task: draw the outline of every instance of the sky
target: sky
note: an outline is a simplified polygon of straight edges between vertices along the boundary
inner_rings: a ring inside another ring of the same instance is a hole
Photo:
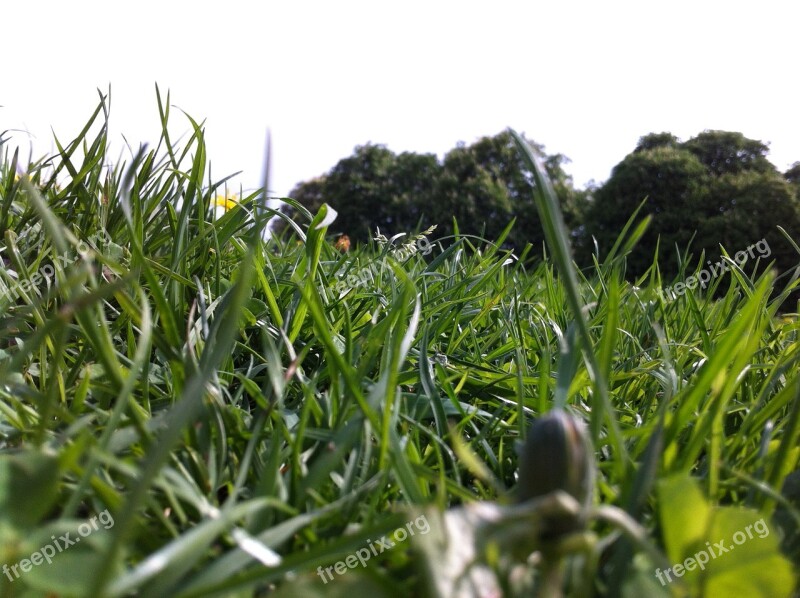
[[[213,179],[243,171],[230,186],[251,189],[261,185],[266,129],[272,130],[271,194],[285,197],[298,182],[323,174],[365,142],[384,144],[392,150],[444,154],[460,141],[468,143],[511,127],[573,161],[567,167],[577,186],[607,180],[612,168],[649,132],[670,131],[685,140],[705,129],[733,130],[770,144],[770,159],[782,171],[800,158],[800,127],[797,74],[800,43],[800,2],[603,2],[415,1],[393,2],[155,1],[119,2],[43,0],[33,3],[2,1],[3,47],[15,49],[0,78],[0,131],[11,130],[12,143],[36,158],[53,150],[53,131],[63,143],[75,137],[98,104],[98,89],[111,92],[110,128],[114,158],[124,154],[122,135],[133,145],[157,140],[160,128],[155,87],[170,93],[171,131],[189,131],[183,111],[204,124]]]

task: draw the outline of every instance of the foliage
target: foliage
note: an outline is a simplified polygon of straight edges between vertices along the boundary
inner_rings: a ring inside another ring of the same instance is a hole
[[[634,151],[634,153],[646,151],[662,147],[666,148],[679,149],[680,145],[679,139],[674,135],[668,132],[663,132],[661,133],[651,133],[640,138]]]
[[[314,214],[325,203],[331,205],[337,212],[336,230],[346,234],[354,240],[367,241],[377,228],[388,231],[410,230],[418,224],[424,210],[433,205],[434,189],[439,173],[440,167],[435,155],[407,153],[396,155],[384,146],[370,144],[356,148],[353,156],[343,159],[326,175],[300,185],[291,193],[292,197]]]
[[[800,183],[800,162],[795,162],[786,172],[784,175],[787,180],[791,183],[795,184]]]
[[[521,250],[528,243],[541,248],[544,238],[536,210],[529,200],[531,173],[523,164],[508,131],[491,137],[484,137],[470,145],[460,144],[445,155],[441,163],[431,154],[402,153],[397,156],[384,146],[370,145],[357,147],[353,155],[342,160],[327,174],[297,186],[290,195],[312,213],[326,202],[339,213],[335,228],[357,241],[366,242],[377,228],[392,233],[418,229],[421,224],[437,222],[439,235],[450,236],[456,232],[452,222],[457,220],[460,233],[498,239],[513,217],[517,221],[506,240],[509,246]],[[559,154],[547,157],[546,168],[562,203],[570,225],[578,226],[584,195],[574,189],[571,178],[562,170],[567,158]]]
[[[661,505],[660,518],[670,562],[674,563],[669,571],[659,571],[658,579],[662,582],[669,579],[686,588],[691,596],[755,595],[790,596],[794,579],[791,564],[779,555],[777,548],[780,540],[757,510],[709,505],[696,481],[686,474],[667,477],[658,482],[658,493]]]
[[[784,174],[784,178],[790,183],[794,192],[795,198],[800,202],[800,162],[795,162]]]
[[[650,259],[660,245],[664,250],[661,255],[672,257],[674,247],[686,248],[702,220],[701,212],[708,183],[708,176],[703,166],[696,157],[685,149],[661,146],[652,149],[631,153],[615,167],[608,181],[595,192],[592,205],[587,214],[587,228],[603,252],[609,250],[630,217],[646,197],[645,213],[652,217],[650,228],[638,245],[636,253],[629,256],[628,265],[636,276],[648,268]],[[674,266],[668,270],[673,274],[678,269]]]
[[[775,174],[753,171],[743,171],[738,173],[725,174],[717,178],[710,184],[698,228],[697,242],[694,246],[696,250],[702,249],[708,256],[719,255],[719,245],[735,250],[744,249],[753,243],[765,238],[770,247],[770,254],[766,262],[775,261],[780,272],[790,271],[797,263],[797,256],[794,249],[777,229],[776,223],[785,229],[792,238],[800,238],[800,204],[794,198],[791,187],[785,180]],[[764,263],[758,271],[763,271]]]
[[[720,176],[726,174],[734,174],[746,171],[753,171],[761,173],[776,173],[775,167],[767,159],[768,147],[759,141],[746,138],[742,133],[714,130],[707,130],[690,139],[681,146],[694,154],[713,176]]]
[[[766,159],[768,148],[761,142],[745,138],[742,134],[723,131],[706,131],[682,143],[669,133],[651,134],[642,138],[634,151],[615,167],[609,180],[595,192],[586,217],[586,232],[580,258],[582,263],[589,264],[595,241],[602,254],[610,249],[621,227],[641,202],[645,201],[643,214],[652,216],[651,226],[628,261],[633,276],[638,276],[646,270],[650,257],[658,248],[665,274],[671,277],[676,273],[682,260],[687,259],[689,246],[694,256],[717,259],[720,244],[733,251],[743,250],[764,238],[772,247],[772,256],[761,263],[759,273],[773,260],[779,272],[790,272],[796,262],[794,249],[774,226],[779,223],[794,239],[800,234],[800,202],[790,184]],[[791,182],[791,171],[785,176]]]
[[[601,257],[610,249],[629,217],[646,198],[643,214],[651,216],[651,227],[628,260],[626,276],[632,279],[646,271],[651,256],[659,252],[665,275],[674,277],[683,259],[718,258],[720,244],[737,251],[765,238],[775,250],[772,260],[780,273],[790,272],[794,263],[794,250],[773,225],[778,222],[792,235],[800,234],[800,188],[795,166],[782,176],[767,160],[768,146],[735,132],[708,130],[684,142],[669,132],[653,133],[641,137],[634,150],[615,167],[608,181],[600,187],[577,191],[563,167],[569,160],[560,154],[544,156],[543,163],[576,246],[576,260],[583,266],[590,266],[597,251]],[[529,243],[538,257],[545,240],[538,212],[528,198],[533,180],[531,171],[520,158],[508,131],[467,144],[461,144],[446,154],[441,163],[433,155],[408,153],[396,155],[383,146],[369,145],[356,148],[354,155],[339,162],[328,174],[299,185],[291,195],[313,213],[326,202],[339,212],[336,229],[363,243],[379,228],[390,233],[413,230],[434,221],[443,237],[455,235],[454,221],[458,222],[459,233],[493,239],[504,238],[505,246],[521,252]],[[768,266],[771,260],[763,260],[759,272]],[[544,147],[528,141],[542,154]],[[506,226],[513,220],[515,225],[506,233]]]
[[[170,102],[158,100],[164,134],[159,148],[134,153],[123,166],[109,161],[106,98],[77,138],[46,159],[22,166],[4,142],[0,164],[0,225],[3,235],[0,299],[0,565],[20,563],[58,535],[72,532],[107,509],[114,523],[13,580],[0,574],[0,595],[193,596],[311,595],[421,595],[424,562],[404,543],[325,585],[318,572],[405,523],[417,507],[435,512],[492,501],[511,502],[517,483],[517,448],[535,419],[558,405],[587,423],[598,471],[593,506],[622,508],[644,533],[638,545],[618,536],[601,517],[591,527],[604,541],[594,545],[594,565],[577,555],[565,570],[600,595],[632,595],[654,579],[655,556],[642,545],[687,558],[662,523],[671,503],[657,480],[691,475],[709,506],[755,508],[777,534],[800,515],[780,493],[785,480],[799,466],[800,398],[800,337],[796,318],[777,319],[772,275],[730,274],[720,300],[711,298],[724,279],[667,301],[656,289],[670,283],[653,260],[646,271],[648,285],[633,286],[621,278],[626,259],[644,230],[632,223],[612,254],[583,274],[573,270],[563,224],[553,225],[554,194],[539,173],[536,188],[549,197],[543,223],[552,259],[530,269],[517,255],[463,235],[439,243],[428,257],[412,253],[402,262],[366,243],[343,254],[325,236],[339,224],[326,204],[311,215],[296,201],[297,220],[266,242],[260,233],[261,193],[241,197],[223,216],[215,217],[215,198],[224,181],[206,183],[204,128],[191,119],[187,144],[179,147],[167,136]],[[783,585],[795,583],[775,545],[766,546],[763,563],[780,564]],[[339,290],[337,281],[365,268],[373,274],[369,284]],[[698,165],[682,154],[673,157],[676,175]],[[366,152],[390,172],[393,160],[378,148]],[[360,176],[376,199],[378,186],[367,167]],[[783,525],[771,519],[780,503]],[[583,575],[584,565],[597,567],[597,575]],[[15,181],[17,167],[31,175]],[[683,262],[677,277],[691,275]],[[772,586],[752,590],[770,596]]]

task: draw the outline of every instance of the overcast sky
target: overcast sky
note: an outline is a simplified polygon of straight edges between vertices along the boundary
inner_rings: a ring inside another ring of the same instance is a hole
[[[576,185],[607,179],[613,166],[648,132],[670,131],[685,140],[704,129],[735,130],[770,144],[772,160],[781,171],[800,158],[798,78],[800,4],[787,2],[435,2],[357,2],[149,1],[127,2],[41,0],[37,2],[2,2],[4,66],[0,87],[0,130],[19,128],[12,138],[27,152],[33,139],[35,157],[52,149],[51,126],[63,143],[75,137],[95,107],[98,88],[112,91],[110,127],[114,138],[123,133],[131,143],[156,140],[159,126],[154,84],[171,93],[171,103],[198,120],[205,119],[209,154],[215,180],[241,169],[244,188],[260,185],[265,131],[270,126],[273,137],[272,191],[283,196],[298,182],[322,174],[365,142],[384,143],[392,150],[443,153],[460,141],[469,142],[511,126],[555,152],[568,155]],[[178,131],[189,128],[178,109],[172,114]]]

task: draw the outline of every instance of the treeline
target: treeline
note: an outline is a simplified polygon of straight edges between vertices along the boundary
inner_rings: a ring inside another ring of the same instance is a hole
[[[782,174],[767,160],[768,146],[735,132],[706,131],[684,142],[670,133],[654,133],[642,137],[636,147],[614,169],[605,184],[577,190],[562,166],[569,160],[561,154],[545,155],[543,147],[537,144],[561,204],[568,227],[572,230],[576,261],[588,266],[595,251],[605,256],[637,206],[648,198],[639,216],[652,215],[651,225],[628,259],[628,275],[641,274],[651,263],[658,247],[661,272],[668,276],[678,271],[679,257],[690,247],[696,259],[704,249],[707,256],[718,257],[720,243],[732,254],[765,238],[780,271],[794,267],[800,258],[775,226],[780,225],[793,237],[800,240],[800,161]],[[496,239],[513,217],[517,220],[506,243],[520,252],[529,242],[540,255],[544,236],[531,195],[532,177],[521,161],[510,134],[504,132],[469,145],[459,144],[440,161],[434,154],[393,153],[384,146],[370,144],[356,148],[353,155],[340,161],[325,175],[297,186],[290,195],[313,212],[326,202],[340,213],[334,228],[359,243],[373,236],[378,226],[384,234],[415,231],[437,223],[437,236],[452,234],[454,218],[461,233]]]

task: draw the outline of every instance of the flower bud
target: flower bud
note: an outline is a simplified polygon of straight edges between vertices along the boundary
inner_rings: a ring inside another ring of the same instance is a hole
[[[569,494],[584,507],[589,505],[592,499],[594,479],[594,455],[590,440],[581,421],[573,416],[560,409],[555,409],[533,422],[519,460],[519,475],[518,500],[522,502],[560,490]],[[552,533],[559,534],[579,527],[579,521],[570,522],[563,520],[548,526]]]

